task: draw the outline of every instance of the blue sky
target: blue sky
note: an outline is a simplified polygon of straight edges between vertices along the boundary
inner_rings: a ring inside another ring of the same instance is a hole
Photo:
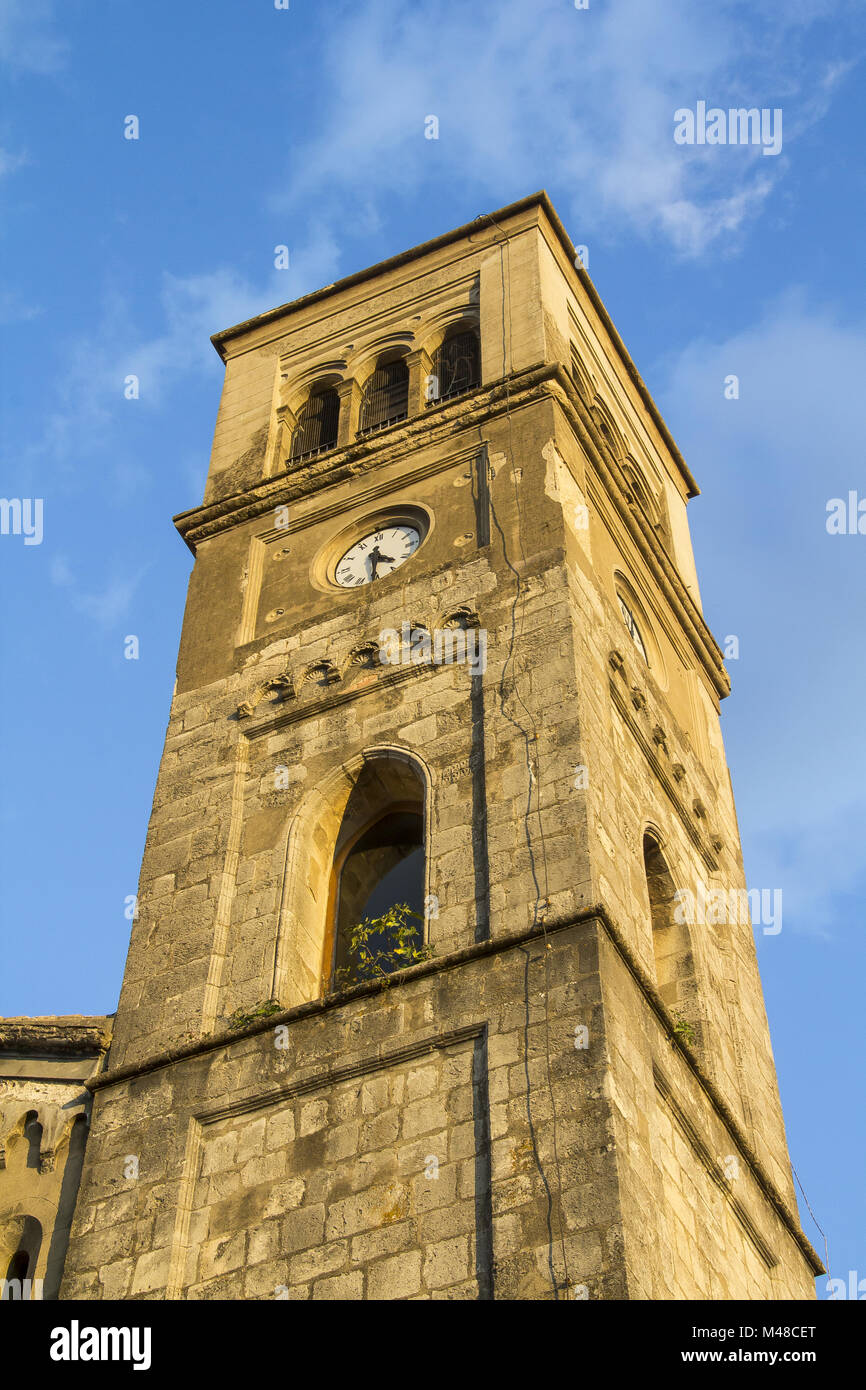
[[[793,1163],[829,1240],[833,1275],[866,1277],[862,1026],[864,858],[864,535],[827,535],[827,500],[866,490],[866,267],[864,263],[864,10],[851,0],[715,0],[594,0],[580,12],[570,0],[290,1],[120,4],[94,0],[0,0],[3,363],[0,405],[4,497],[44,498],[43,543],[1,535],[3,715],[0,1014],[102,1012],[114,1009],[129,936],[123,901],[134,892],[167,716],[190,557],[169,519],[201,498],[223,370],[208,335],[545,186],[575,243],[587,244],[592,278],[703,490],[689,508],[706,616],[715,633],[741,641],[723,721],[750,886],[783,888],[783,932],[757,940]],[[783,110],[783,150],[769,158],[757,147],[676,145],[673,112],[698,103]],[[274,270],[275,245],[290,247],[290,270]],[[124,400],[124,377],[140,376],[140,399]],[[140,139],[123,139],[124,117],[139,116]],[[140,660],[123,659],[127,634],[140,638]],[[424,139],[426,115],[439,116],[439,140]],[[739,376],[739,400],[724,399],[726,375]],[[804,1228],[821,1251],[824,1243],[803,1206]]]

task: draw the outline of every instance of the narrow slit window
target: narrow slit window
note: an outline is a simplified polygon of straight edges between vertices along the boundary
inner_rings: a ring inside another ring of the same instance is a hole
[[[656,838],[649,833],[644,836],[643,846],[644,866],[649,900],[657,987],[664,1002],[681,1018],[684,1012],[689,1020],[689,1031],[697,1038],[699,1031],[696,1018],[697,988],[694,958],[688,922],[682,920],[684,915],[670,870]]]

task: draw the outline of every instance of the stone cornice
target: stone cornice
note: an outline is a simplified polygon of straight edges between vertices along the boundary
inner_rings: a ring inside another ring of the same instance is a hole
[[[11,1018],[0,1018],[0,1052],[24,1055],[43,1055],[96,1056],[107,1051],[110,1043],[113,1021],[113,1016],[60,1016],[40,1018],[19,1017]]]
[[[518,215],[536,206],[543,207],[549,219],[571,249],[571,260],[576,255],[545,191],[538,191],[490,214],[482,214],[472,222],[461,226],[321,288],[212,335],[210,340],[224,362],[227,357],[226,345],[235,339],[241,338],[259,328],[276,322],[300,310],[390,272],[460,240],[468,240],[479,233],[479,223],[492,222],[496,225],[501,219]]]
[[[308,498],[318,491],[357,478],[376,468],[380,469],[422,443],[426,446],[440,444],[454,435],[456,425],[463,433],[514,406],[521,395],[535,387],[550,372],[550,368],[535,367],[453,400],[430,408],[425,413],[331,451],[297,468],[273,475],[241,491],[174,516],[174,524],[194,554],[197,542],[268,513],[277,507]]]

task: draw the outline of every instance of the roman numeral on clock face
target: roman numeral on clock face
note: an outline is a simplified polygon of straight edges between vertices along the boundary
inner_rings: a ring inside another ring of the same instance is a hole
[[[356,588],[389,575],[407,560],[420,545],[421,536],[413,527],[403,524],[384,527],[357,540],[345,553],[336,565],[335,576],[337,584],[345,588]]]

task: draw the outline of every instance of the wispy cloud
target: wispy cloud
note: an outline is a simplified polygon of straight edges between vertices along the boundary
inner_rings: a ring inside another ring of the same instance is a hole
[[[290,248],[290,269],[284,273],[275,269],[256,283],[230,269],[201,270],[184,277],[163,273],[157,318],[162,323],[155,333],[143,335],[139,326],[140,314],[128,292],[114,287],[106,292],[92,326],[61,350],[54,407],[47,412],[39,435],[20,451],[19,462],[43,479],[49,466],[55,478],[65,477],[67,484],[76,477],[82,458],[91,459],[123,437],[120,413],[125,408],[149,410],[165,407],[192,375],[219,378],[223,369],[209,340],[212,333],[322,286],[336,275],[339,254],[336,242],[320,224],[314,224],[298,246]],[[127,495],[137,482],[120,456],[111,462],[113,480],[121,492]],[[124,384],[130,376],[138,377],[138,396],[133,406],[124,399]],[[7,302],[8,313],[22,318],[31,312],[11,295]]]
[[[66,557],[60,554],[52,558],[50,572],[51,582],[58,588],[65,591],[73,609],[93,621],[100,630],[108,631],[115,627],[128,613],[135,594],[147,570],[146,566],[139,569],[134,574],[114,575],[99,589],[85,588],[74,573]]]
[[[572,190],[569,213],[596,234],[629,230],[664,238],[683,255],[695,256],[743,229],[760,211],[784,170],[784,159],[768,162],[755,147],[686,147],[673,144],[674,111],[702,99],[710,104],[776,107],[780,91],[786,96],[786,135],[819,118],[847,69],[845,57],[820,69],[808,58],[807,35],[814,20],[845,3],[795,6],[784,18],[785,42],[774,10],[727,0],[708,8],[677,0],[628,0],[578,11],[559,0],[480,0],[472,6],[441,0],[432,26],[429,9],[403,0],[386,0],[375,7],[339,6],[325,50],[317,106],[325,117],[308,143],[294,146],[276,202],[296,211],[313,199],[340,229],[341,209],[359,195],[369,204],[419,195],[434,163],[446,161],[452,178],[478,188],[480,205],[545,184]],[[439,141],[424,140],[424,118],[431,113],[439,118]]]
[[[52,0],[0,0],[0,62],[15,73],[51,74],[64,67],[67,55],[67,43],[57,32],[57,12]]]
[[[722,709],[751,880],[784,887],[787,914],[801,929],[821,932],[832,918],[832,899],[866,885],[862,846],[866,825],[866,754],[861,731],[866,648],[858,638],[866,594],[866,536],[831,536],[826,531],[827,501],[856,489],[865,498],[866,421],[853,407],[866,377],[866,323],[850,322],[835,308],[813,304],[797,289],[768,306],[757,322],[723,341],[695,340],[669,366],[661,395],[669,422],[705,493],[689,509],[708,617],[720,638],[730,633],[740,637],[740,658],[729,663],[734,693]],[[732,374],[739,378],[739,399],[725,399],[724,382]]]
[[[0,147],[0,178],[4,178],[15,172],[21,167],[28,163],[28,156],[23,153],[14,153],[4,148]]]
[[[41,306],[28,304],[17,290],[0,288],[0,325],[25,322],[39,316],[44,312]]]

